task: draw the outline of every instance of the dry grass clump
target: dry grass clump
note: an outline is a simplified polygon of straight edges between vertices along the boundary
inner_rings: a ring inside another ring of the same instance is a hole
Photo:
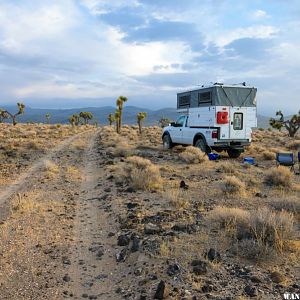
[[[31,191],[23,194],[18,193],[10,202],[11,208],[12,213],[22,213],[20,214],[27,213],[31,213],[35,211],[39,211],[41,208],[41,206],[36,200],[39,195],[39,193],[35,191]]]
[[[160,188],[162,183],[162,179],[160,173],[159,167],[151,163],[151,161],[137,156],[132,156],[127,159],[127,163],[124,170],[125,170],[127,181],[130,186],[135,189],[148,190],[155,190]]]
[[[263,151],[262,154],[263,159],[268,160],[275,160],[275,153],[265,150],[267,151]]]
[[[251,214],[250,221],[250,226],[251,232],[253,237],[259,244],[268,246],[273,248],[281,252],[282,251],[287,240],[292,238],[295,234],[294,227],[294,215],[285,211],[275,212],[268,208],[264,207],[258,209],[255,213]]]
[[[244,195],[245,191],[245,183],[243,182],[235,176],[226,176],[224,180],[221,183],[221,189],[224,193],[228,195],[233,194],[237,194]]]
[[[300,150],[300,140],[296,140],[289,142],[287,146],[287,148],[291,149],[292,150]]]
[[[271,204],[275,209],[280,211],[283,210],[293,213],[297,215],[300,215],[300,200],[297,196],[297,198],[283,199],[274,200]]]
[[[267,207],[260,208],[254,211],[248,211],[237,208],[231,208],[218,206],[208,214],[208,219],[212,225],[218,225],[222,228],[226,229],[238,242],[238,246],[242,248],[247,245],[248,247],[243,254],[249,258],[253,258],[262,257],[270,253],[270,251],[282,252],[289,241],[295,234],[294,221],[294,215],[285,211],[276,212]]]
[[[46,172],[46,177],[50,179],[53,179],[57,177],[60,171],[59,166],[52,161],[48,160],[47,159],[44,163],[44,167]]]
[[[198,148],[193,146],[189,146],[185,148],[185,151],[179,154],[180,159],[187,163],[192,164],[198,163],[202,163],[206,161],[208,161],[208,159],[207,155]]]
[[[281,166],[277,167],[275,167],[268,171],[265,177],[265,183],[271,186],[281,187],[286,188],[290,188],[292,185],[292,174],[290,170],[287,167]]]
[[[121,141],[117,142],[115,148],[109,148],[108,151],[109,152],[115,157],[128,157],[132,155],[133,155],[134,151],[132,150],[134,149],[133,146],[129,145],[125,140],[119,140]]]
[[[237,166],[235,165],[231,162],[225,161],[226,162],[221,162],[218,164],[217,171],[221,173],[231,174],[230,175],[236,174],[237,170]]]
[[[238,208],[231,208],[223,206],[218,206],[215,208],[209,213],[208,218],[211,223],[215,225],[219,225],[220,227],[225,229],[228,230],[234,229],[234,230],[238,227],[244,227],[248,225],[246,224],[249,224],[250,217],[250,213],[248,211]]]
[[[73,181],[80,181],[82,179],[82,175],[80,170],[77,168],[73,166],[68,166],[66,170],[65,175],[66,179]]]
[[[175,208],[179,209],[183,208],[187,208],[190,204],[190,196],[188,192],[178,188],[174,189],[172,189],[166,190],[163,194],[163,198],[170,202]]]

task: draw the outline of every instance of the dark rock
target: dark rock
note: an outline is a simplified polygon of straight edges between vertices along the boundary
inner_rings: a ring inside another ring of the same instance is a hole
[[[131,252],[137,252],[139,250],[140,246],[140,240],[138,236],[136,235],[135,234],[132,238],[132,241]]]
[[[118,238],[118,246],[125,246],[129,245],[130,240],[129,236],[124,234],[125,235],[120,235]]]
[[[69,282],[71,279],[69,275],[67,274],[65,274],[63,278],[63,279],[65,282]]]
[[[254,286],[248,285],[244,288],[244,292],[249,296],[252,297],[256,297],[258,294],[257,288]]]
[[[124,262],[126,260],[128,252],[128,249],[126,248],[124,248],[120,253],[116,254],[116,261],[119,262]]]
[[[151,224],[153,223],[149,223],[145,225],[144,228],[144,233],[147,234],[159,234],[161,231],[161,227],[159,225]]]
[[[82,298],[88,298],[88,294],[84,293],[83,295],[82,293]]]
[[[209,284],[205,284],[201,289],[203,293],[209,293],[213,291],[213,286]]]
[[[124,191],[128,193],[133,193],[137,191],[132,187],[129,187]]]
[[[180,184],[180,188],[187,190],[189,187],[185,182],[186,181],[181,180]]]
[[[116,235],[114,234],[116,233],[110,232],[108,233],[108,237],[112,237]]]
[[[210,248],[206,255],[208,260],[211,261],[220,261],[221,259],[220,253],[215,250],[214,248]]]
[[[190,234],[196,232],[197,230],[197,226],[194,224],[175,224],[172,228],[172,230],[180,232],[185,232]]]
[[[173,265],[169,265],[167,270],[167,274],[170,276],[173,276],[179,273],[180,273],[180,266],[177,264],[171,264]]]
[[[109,187],[107,188],[106,189],[105,187],[104,192],[110,193],[108,192],[111,192],[111,188]]]
[[[169,294],[168,287],[167,287],[165,282],[164,281],[160,281],[157,288],[154,298],[155,299],[162,300],[168,297]]]
[[[261,198],[267,198],[267,195],[260,192],[257,192],[255,195],[256,197]]]
[[[207,262],[199,260],[193,260],[191,265],[193,266],[193,272],[197,275],[202,275],[206,274],[208,270],[207,267],[208,266]]]
[[[250,280],[254,283],[261,283],[264,281],[257,275],[252,275],[251,277],[250,275]]]
[[[138,203],[134,203],[131,202],[127,203],[127,208],[130,209],[136,208],[138,205]]]
[[[101,259],[104,254],[104,252],[101,248],[100,251],[99,249],[96,255],[97,259]]]

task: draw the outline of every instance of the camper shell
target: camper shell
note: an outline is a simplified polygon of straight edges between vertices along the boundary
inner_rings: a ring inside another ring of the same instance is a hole
[[[257,126],[256,94],[258,90],[254,87],[249,87],[244,84],[240,85],[225,85],[217,83],[210,86],[203,86],[200,88],[183,92],[177,94],[177,110],[181,115],[176,122],[171,124],[163,130],[163,140],[167,135],[171,144],[196,145],[198,140],[201,139],[202,149],[208,152],[212,150],[222,151],[225,150],[233,157],[237,157],[251,141],[252,128]]]

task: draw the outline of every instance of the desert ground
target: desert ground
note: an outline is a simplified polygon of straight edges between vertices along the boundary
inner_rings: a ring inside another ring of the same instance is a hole
[[[117,299],[213,299],[217,300],[244,299],[283,299],[284,293],[300,293],[300,184],[299,165],[295,166],[295,173],[286,167],[276,167],[275,153],[281,151],[300,152],[300,135],[290,139],[285,132],[262,130],[256,130],[253,135],[253,142],[239,159],[230,159],[225,153],[221,153],[221,159],[211,162],[198,148],[178,146],[166,151],[162,147],[160,127],[145,127],[141,136],[136,126],[124,126],[119,136],[113,126],[96,127],[88,126],[21,124],[15,126],[0,123],[0,187],[0,299]],[[255,157],[255,165],[244,164],[242,159],[247,156]]]

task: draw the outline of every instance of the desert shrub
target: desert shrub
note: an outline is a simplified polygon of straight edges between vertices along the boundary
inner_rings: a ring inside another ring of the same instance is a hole
[[[260,244],[264,245],[269,246],[279,251],[282,251],[286,240],[291,238],[294,234],[294,215],[285,211],[275,212],[268,208],[264,207],[258,209],[255,213],[251,214],[250,221],[250,228],[253,238]]]
[[[180,159],[181,159],[185,162],[190,164],[197,163],[201,163],[207,161],[208,159],[205,153],[200,150],[199,148],[191,146],[189,146],[184,149],[186,150],[179,154]]]
[[[151,161],[137,156],[132,156],[127,159],[127,163],[125,166],[126,179],[128,183],[131,187],[135,189],[148,190],[153,190],[157,189],[161,187],[162,179],[160,173],[159,167],[151,163]]]
[[[227,230],[233,235],[234,239],[238,241],[238,247],[247,245],[249,249],[243,254],[249,258],[253,258],[258,256],[262,256],[273,251],[281,252],[290,239],[295,235],[294,220],[293,214],[285,211],[276,212],[269,208],[265,207],[252,211],[248,211],[237,208],[222,207],[218,206],[208,214],[208,219],[211,223]]]
[[[223,173],[229,174],[232,175],[236,173],[237,171],[237,166],[236,166],[231,162],[224,161],[226,162],[222,162],[218,164],[217,171]]]
[[[221,190],[226,194],[243,194],[245,191],[245,183],[243,182],[235,176],[226,176],[224,180],[221,183]]]
[[[294,150],[300,150],[300,140],[295,140],[290,142],[289,142],[287,146],[287,148]]]
[[[269,151],[265,150],[267,151],[263,151],[262,154],[263,159],[268,160],[274,160],[275,158],[275,154],[273,152]]]
[[[267,259],[271,259],[275,257],[276,253],[275,249],[267,245],[259,243],[258,241],[252,238],[248,239],[244,239],[238,242],[236,246],[237,246],[237,250],[240,256],[250,259],[262,259],[266,260]]]
[[[281,187],[290,188],[292,185],[292,175],[291,171],[287,168],[283,166],[279,166],[278,168],[275,167],[268,171],[265,177],[265,183],[271,186]]]
[[[300,199],[298,198],[294,198],[290,199],[280,199],[272,201],[271,205],[277,210],[281,211],[282,210],[283,210],[297,214],[300,214]]]
[[[236,230],[237,227],[242,228],[246,227],[249,222],[250,218],[250,214],[248,211],[238,208],[231,208],[223,206],[218,206],[215,208],[209,213],[208,218],[211,223],[227,230]]]
[[[118,157],[127,157],[131,155],[133,155],[133,147],[129,145],[126,141],[122,140],[120,140],[112,150],[110,150],[113,156]]]
[[[176,188],[177,189],[170,189],[164,192],[163,194],[163,198],[167,200],[177,209],[184,208],[188,207],[190,203],[190,196],[188,192],[184,190]]]

